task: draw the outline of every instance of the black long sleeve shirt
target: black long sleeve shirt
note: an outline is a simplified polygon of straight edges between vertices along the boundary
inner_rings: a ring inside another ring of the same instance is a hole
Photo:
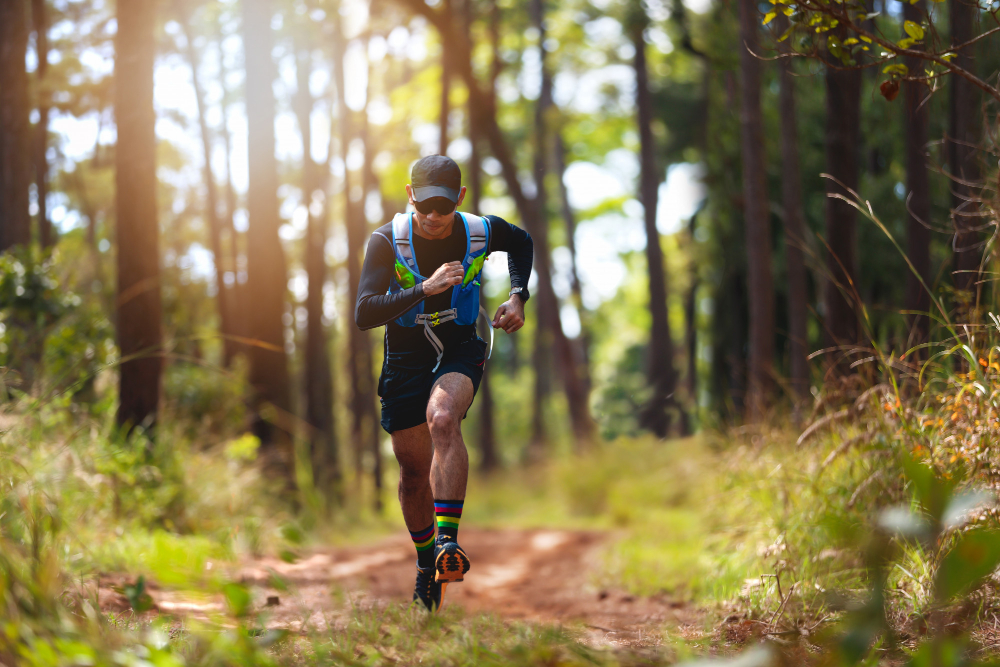
[[[386,325],[386,354],[415,354],[433,363],[436,353],[424,334],[423,326],[402,327],[394,320],[425,299],[424,312],[431,313],[450,309],[453,287],[430,297],[423,294],[422,283],[392,294],[388,293],[396,259],[392,241],[392,224],[388,223],[377,229],[370,238],[359,283],[355,316],[357,325],[364,330]],[[528,233],[496,216],[485,216],[490,228],[487,254],[497,251],[507,252],[511,287],[522,287],[526,294],[533,258],[533,243]],[[464,260],[466,248],[466,231],[464,225],[456,218],[451,234],[443,239],[432,240],[413,234],[410,242],[422,275],[429,277],[444,263]],[[435,326],[435,333],[447,349],[451,345],[463,342],[475,337],[475,325],[458,325],[454,321]]]

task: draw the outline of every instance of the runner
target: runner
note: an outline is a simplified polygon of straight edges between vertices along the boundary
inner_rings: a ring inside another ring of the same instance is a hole
[[[482,379],[488,346],[475,332],[479,313],[480,273],[488,254],[495,251],[507,251],[512,289],[490,323],[510,335],[522,327],[533,255],[531,236],[496,216],[480,216],[455,212],[466,194],[458,165],[448,157],[436,155],[415,162],[406,191],[414,213],[400,213],[371,235],[357,294],[356,321],[361,330],[386,325],[384,361],[378,389],[382,407],[381,427],[391,435],[393,450],[400,467],[399,497],[404,518],[417,552],[417,579],[413,598],[432,612],[439,608],[447,583],[462,581],[470,566],[469,558],[456,541],[468,480],[468,456],[460,428]]]

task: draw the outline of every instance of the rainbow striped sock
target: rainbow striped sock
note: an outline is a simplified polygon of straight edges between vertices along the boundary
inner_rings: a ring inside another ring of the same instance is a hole
[[[433,566],[434,560],[434,556],[435,526],[432,524],[425,529],[418,531],[409,531],[418,555],[418,566],[424,568]]]
[[[453,540],[457,541],[457,534],[461,518],[464,502],[464,500],[435,500],[434,503],[439,535],[447,535]]]

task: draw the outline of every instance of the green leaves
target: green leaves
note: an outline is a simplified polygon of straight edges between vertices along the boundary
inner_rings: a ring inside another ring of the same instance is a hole
[[[935,586],[940,600],[945,601],[974,588],[994,572],[1000,564],[1000,530],[974,529],[958,535],[953,547],[942,560],[935,577]]]
[[[904,31],[914,40],[919,41],[924,39],[925,32],[921,26],[915,22],[907,19],[904,23]]]

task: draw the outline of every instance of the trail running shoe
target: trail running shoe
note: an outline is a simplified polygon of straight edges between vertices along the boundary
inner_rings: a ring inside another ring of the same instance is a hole
[[[441,607],[442,591],[442,585],[436,581],[435,575],[435,571],[434,567],[422,568],[418,567],[415,588],[413,596],[413,601],[422,603],[431,614],[435,612]]]
[[[442,584],[464,581],[464,574],[470,570],[470,562],[465,552],[449,535],[438,535],[435,547],[435,559],[436,581]]]

